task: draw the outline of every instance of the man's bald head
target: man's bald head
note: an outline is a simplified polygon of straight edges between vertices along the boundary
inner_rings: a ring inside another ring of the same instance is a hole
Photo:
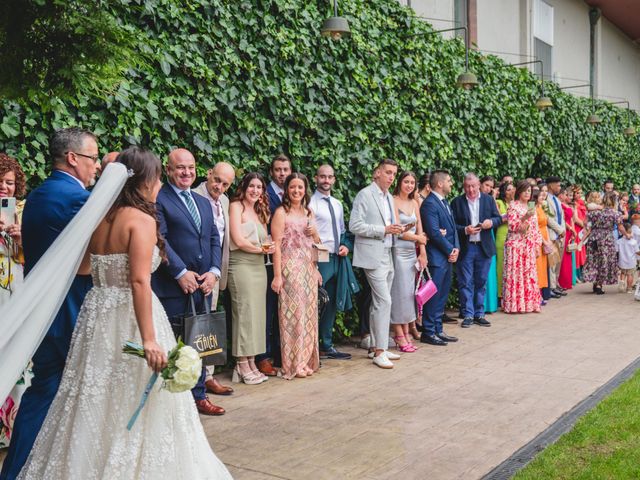
[[[213,168],[209,170],[207,178],[206,187],[209,194],[214,200],[218,200],[220,196],[226,192],[233,182],[235,178],[235,172],[233,166],[226,162],[218,162]]]
[[[318,167],[317,172],[314,179],[317,187],[318,191],[324,195],[330,195],[331,190],[335,182],[335,176],[333,167],[327,164],[324,164]]]
[[[169,180],[172,184],[181,190],[188,190],[196,179],[196,165],[194,156],[191,152],[183,148],[178,148],[171,151],[167,158],[166,173]]]

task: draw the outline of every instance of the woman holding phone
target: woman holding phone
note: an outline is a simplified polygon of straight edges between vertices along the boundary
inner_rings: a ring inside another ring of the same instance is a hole
[[[23,278],[23,262],[20,220],[25,201],[16,199],[24,197],[26,187],[26,181],[25,174],[16,160],[4,153],[0,153],[0,305],[8,301],[11,295],[22,282]],[[7,399],[0,399],[0,448],[8,447],[12,431],[14,419],[23,393],[26,387],[25,382],[26,378],[32,376],[27,368]]]
[[[537,265],[536,261],[542,241],[535,212],[535,205],[530,208],[528,203],[531,199],[532,186],[527,181],[519,181],[516,186],[515,193],[515,199],[510,205],[507,213],[508,219],[508,232],[505,244],[504,279],[503,288],[503,310],[507,313],[517,313],[540,312],[541,296],[537,278]]]
[[[412,344],[409,324],[416,321],[417,315],[415,300],[415,276],[417,271],[422,271],[426,266],[427,262],[425,245],[427,240],[422,228],[420,217],[418,213],[419,206],[416,197],[416,175],[410,171],[404,171],[400,175],[393,193],[395,216],[400,224],[404,225],[403,233],[399,234],[392,249],[394,268],[394,277],[391,289],[392,306],[391,319],[394,340],[399,351],[406,353],[416,352],[417,348]],[[415,254],[417,246],[419,254]]]

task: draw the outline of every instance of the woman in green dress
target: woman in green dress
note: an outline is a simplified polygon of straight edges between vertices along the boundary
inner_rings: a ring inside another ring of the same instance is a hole
[[[266,224],[269,220],[268,199],[266,195],[266,183],[259,173],[248,173],[244,177],[229,207],[230,249],[227,287],[231,295],[232,327],[232,355],[238,359],[233,374],[232,381],[237,382],[241,381],[247,384],[259,384],[267,380],[266,376],[259,372],[255,364],[255,356],[264,352],[266,348],[266,300],[267,276],[263,253],[274,253],[274,247],[268,243]]]
[[[503,219],[503,223],[496,231],[496,261],[497,281],[498,285],[497,292],[499,305],[501,303],[502,296],[503,278],[504,254],[504,246],[507,235],[507,212],[509,204],[514,200],[515,188],[513,184],[509,182],[504,182],[500,187],[498,197],[496,201],[498,209]]]
[[[497,290],[498,286],[497,279],[497,265],[496,256],[494,255],[491,260],[491,264],[487,278],[484,306],[486,315],[492,313],[498,310],[498,297]],[[481,192],[496,198],[494,196],[495,179],[491,176],[486,176],[481,178]],[[495,243],[495,236],[493,231],[491,232],[494,243]]]

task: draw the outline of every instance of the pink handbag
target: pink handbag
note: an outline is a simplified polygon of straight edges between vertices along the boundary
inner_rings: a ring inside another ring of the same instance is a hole
[[[424,305],[436,294],[438,290],[429,273],[428,269],[425,269],[420,272],[416,283],[415,294],[415,298],[417,309],[418,317],[421,317]],[[428,280],[424,280],[424,273],[426,272]]]

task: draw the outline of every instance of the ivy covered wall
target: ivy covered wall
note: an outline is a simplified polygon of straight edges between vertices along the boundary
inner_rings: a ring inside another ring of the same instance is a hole
[[[129,69],[107,92],[101,85],[57,95],[37,90],[20,102],[3,101],[0,107],[0,149],[18,157],[35,185],[47,174],[46,139],[55,128],[79,124],[99,134],[102,151],[117,150],[135,142],[163,156],[175,145],[192,149],[202,169],[223,159],[244,170],[265,170],[271,157],[282,150],[290,155],[298,169],[310,174],[319,163],[330,162],[336,166],[338,195],[349,200],[367,181],[377,159],[391,157],[420,173],[440,166],[451,170],[458,185],[466,169],[497,176],[507,172],[516,177],[554,173],[592,188],[609,175],[625,187],[637,177],[640,155],[639,137],[625,138],[626,111],[597,101],[597,110],[604,123],[595,128],[585,124],[591,102],[559,91],[552,83],[545,87],[555,106],[541,113],[532,106],[539,94],[539,83],[527,70],[507,66],[499,59],[472,51],[470,67],[478,76],[481,85],[468,93],[455,86],[456,77],[464,69],[464,48],[460,40],[443,40],[440,35],[423,36],[433,28],[393,0],[340,0],[340,13],[348,18],[353,33],[351,38],[335,41],[319,36],[320,25],[332,13],[330,0],[112,0],[100,2],[136,39]],[[639,130],[640,121],[634,113],[631,120]]]

